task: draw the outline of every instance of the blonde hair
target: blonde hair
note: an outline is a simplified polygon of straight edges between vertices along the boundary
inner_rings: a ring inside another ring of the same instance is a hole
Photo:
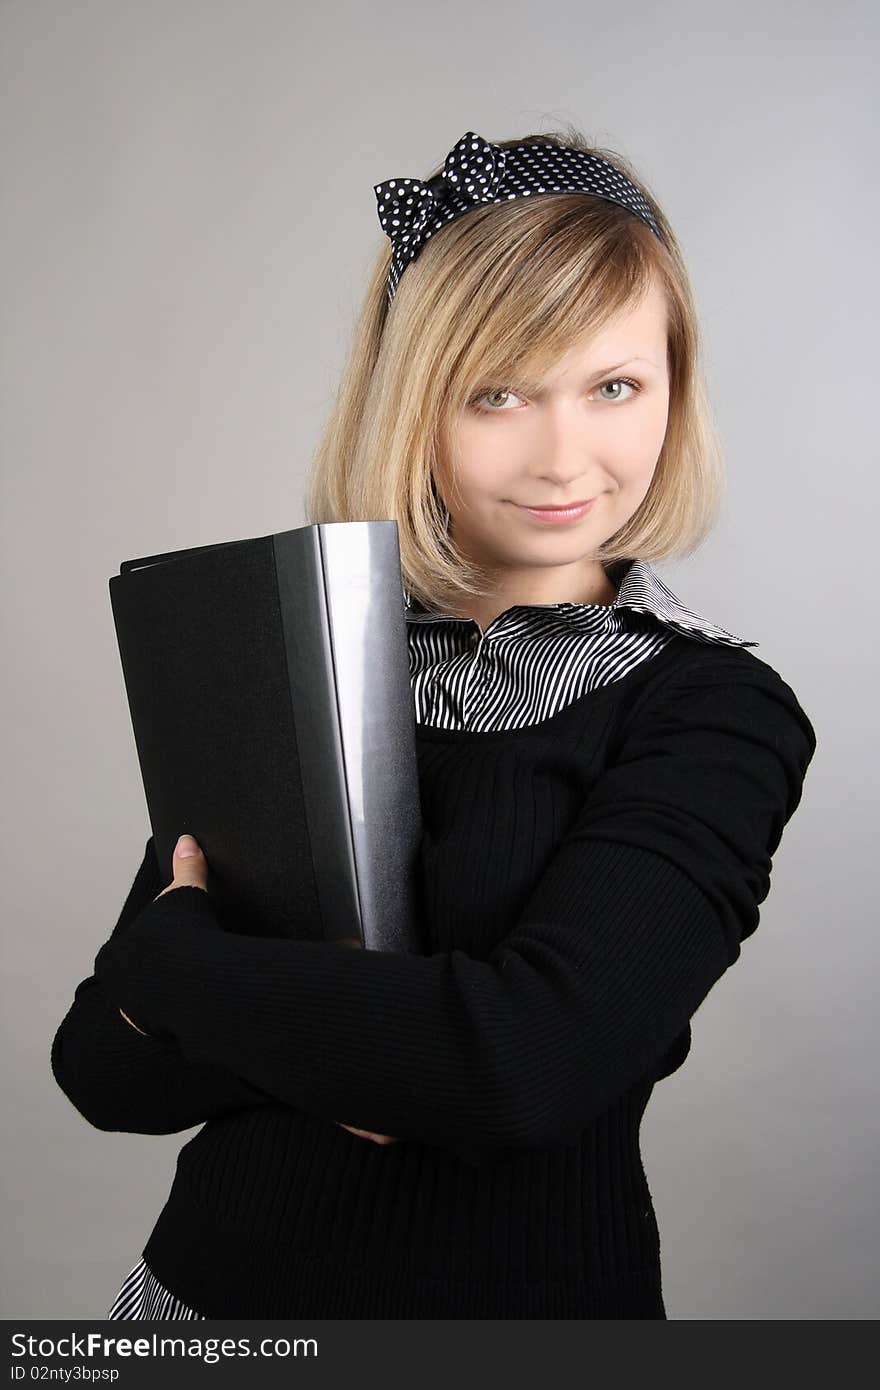
[[[605,567],[620,559],[660,560],[693,553],[713,528],[723,499],[724,477],[720,445],[701,374],[699,326],[687,272],[672,229],[652,194],[621,154],[590,144],[576,128],[497,142],[502,148],[525,143],[557,143],[597,154],[622,171],[644,193],[664,242],[628,209],[589,194],[541,194],[478,207],[444,226],[406,268],[389,309],[386,284],[392,249],[386,237],[372,271],[334,406],[312,461],[305,502],[307,523],[389,519],[397,521],[403,582],[427,607],[454,612],[466,609],[468,599],[493,592],[488,573],[460,553],[444,526],[444,504],[436,490],[437,462],[445,422],[463,408],[484,380],[541,379],[576,341],[593,335],[611,318],[637,304],[653,282],[662,287],[668,310],[669,413],[666,434],[648,492],[631,518],[595,552]]]

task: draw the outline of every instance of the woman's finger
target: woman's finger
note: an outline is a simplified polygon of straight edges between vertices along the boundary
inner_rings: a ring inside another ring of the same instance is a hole
[[[383,1135],[367,1131],[343,1124],[338,1122],[341,1126],[356,1135],[380,1144],[387,1144],[397,1142],[396,1137]]]
[[[144,1036],[148,1036],[150,1035],[138,1027],[124,1012],[120,1007],[119,1012],[124,1019],[133,1028]]]

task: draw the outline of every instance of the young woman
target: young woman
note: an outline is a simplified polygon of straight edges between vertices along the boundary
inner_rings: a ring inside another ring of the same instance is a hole
[[[314,462],[307,505],[309,523],[390,518],[398,521],[424,826],[419,862],[422,952],[340,951],[334,943],[260,940],[220,929],[205,884],[205,855],[176,860],[165,890],[151,839],[117,925],[59,1028],[52,1047],[54,1077],[81,1114],[100,1129],[155,1134],[203,1126],[181,1149],[169,1198],[110,1312],[110,1317],[664,1318],[659,1233],[639,1148],[639,1125],[655,1083],[684,1062],[693,1014],[755,929],[781,833],[798,805],[816,734],[790,686],[740,638],[686,607],[657,573],[653,562],[691,553],[711,531],[722,493],[720,454],[700,376],[698,322],[680,250],[662,210],[625,161],[571,132],[492,144],[467,131],[429,181],[398,179],[374,186],[387,244],[371,277],[337,403]]]

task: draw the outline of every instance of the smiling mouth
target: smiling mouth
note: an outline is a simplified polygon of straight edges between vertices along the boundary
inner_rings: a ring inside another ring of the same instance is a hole
[[[579,509],[596,499],[586,499],[567,504],[551,505],[544,505],[540,506],[527,504],[514,504],[530,510],[561,512]]]
[[[550,523],[562,523],[578,521],[590,513],[597,498],[593,498],[579,504],[571,504],[566,507],[530,507],[523,504],[513,503],[519,510],[527,512],[532,518]]]

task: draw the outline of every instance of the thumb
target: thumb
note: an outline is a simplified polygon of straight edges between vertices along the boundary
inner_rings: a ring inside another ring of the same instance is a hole
[[[174,850],[173,861],[174,886],[196,886],[207,890],[207,879],[208,871],[206,858],[196,839],[188,834],[183,834],[179,838]]]

